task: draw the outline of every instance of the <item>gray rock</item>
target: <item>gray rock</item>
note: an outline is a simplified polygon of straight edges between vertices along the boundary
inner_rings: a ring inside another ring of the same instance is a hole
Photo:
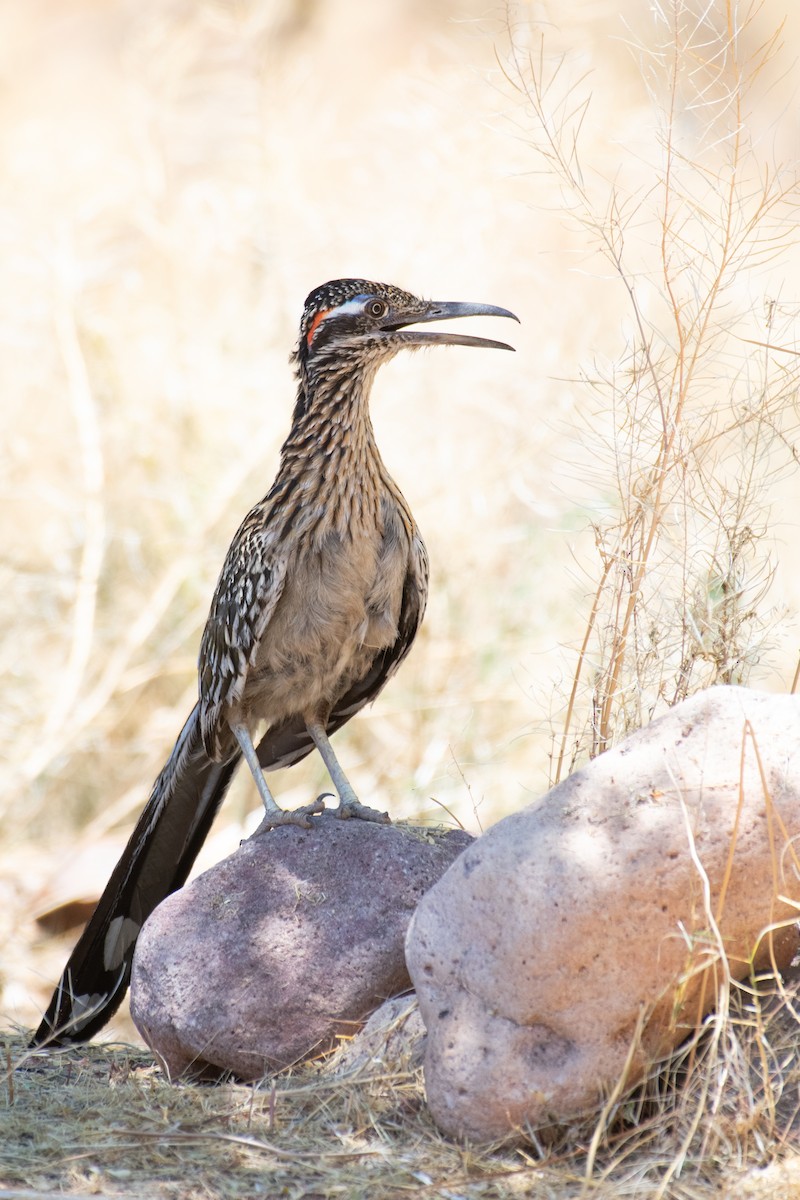
[[[390,998],[372,1013],[364,1025],[351,1040],[344,1041],[329,1065],[333,1073],[343,1077],[368,1076],[378,1074],[385,1076],[408,1072],[421,1066],[425,1032],[415,995],[411,993]]]
[[[562,1124],[591,1111],[621,1078],[630,1054],[626,1081],[633,1084],[649,1064],[677,1045],[717,1001],[720,982],[747,977],[752,959],[788,966],[797,945],[800,849],[789,840],[800,836],[800,698],[719,687],[687,700],[550,791],[540,802],[498,823],[468,849],[423,899],[408,931],[407,959],[428,1034],[425,1063],[427,1099],[434,1118],[445,1132],[481,1140],[510,1136],[522,1126]]]
[[[330,1047],[339,1034],[353,1033],[383,1000],[411,986],[402,952],[407,924],[421,896],[472,839],[465,833],[406,829],[326,816],[315,820],[312,830],[286,826],[252,837],[234,853],[162,903],[145,924],[136,949],[131,986],[131,1013],[139,1031],[173,1078],[185,1073],[209,1078],[229,1071],[243,1080],[255,1079]]]

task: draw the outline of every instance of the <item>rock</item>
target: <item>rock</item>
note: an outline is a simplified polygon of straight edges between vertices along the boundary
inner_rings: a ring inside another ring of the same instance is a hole
[[[412,993],[390,998],[372,1013],[364,1025],[351,1040],[342,1044],[331,1067],[336,1076],[347,1076],[380,1074],[384,1076],[407,1072],[421,1065],[425,1034],[416,996]]]
[[[720,1185],[726,1189],[719,1200],[795,1200],[800,1193],[800,1157],[795,1153],[787,1158],[774,1161],[763,1167],[753,1168],[730,1183]]]
[[[424,897],[408,931],[407,960],[428,1034],[425,1065],[427,1100],[435,1120],[445,1132],[484,1141],[512,1135],[526,1123],[534,1128],[571,1121],[592,1111],[623,1075],[630,1054],[626,1083],[635,1083],[649,1064],[678,1044],[716,1002],[720,979],[747,977],[752,956],[787,966],[795,952],[800,853],[788,841],[800,833],[800,698],[721,687],[694,696],[576,773],[528,808],[501,821],[471,846]],[[764,931],[783,921],[773,936]]]
[[[131,1013],[139,1031],[173,1078],[184,1073],[210,1078],[228,1072],[250,1081],[332,1046],[338,1034],[353,1033],[384,999],[410,987],[403,951],[405,931],[420,897],[472,839],[459,831],[446,833],[340,820],[329,815],[315,820],[311,830],[288,826],[253,836],[234,853],[162,903],[145,924],[137,945],[131,981]]]

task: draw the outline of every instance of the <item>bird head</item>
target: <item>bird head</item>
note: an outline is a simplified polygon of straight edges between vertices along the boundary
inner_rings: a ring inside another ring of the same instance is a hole
[[[402,349],[436,345],[464,345],[513,350],[511,346],[499,341],[446,331],[421,330],[410,327],[431,322],[476,315],[493,315],[519,320],[512,312],[496,306],[472,303],[426,301],[394,286],[360,279],[341,279],[324,284],[311,292],[305,303],[294,360],[303,376],[313,374],[318,367],[326,371],[336,364],[357,370],[379,365]]]

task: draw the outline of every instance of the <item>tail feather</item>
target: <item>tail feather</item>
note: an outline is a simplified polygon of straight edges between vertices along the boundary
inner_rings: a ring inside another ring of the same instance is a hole
[[[122,1002],[129,983],[134,948],[141,926],[157,905],[185,882],[228,788],[239,761],[239,753],[223,763],[214,763],[205,753],[200,732],[199,709],[195,706],[179,737],[169,759],[155,783],[149,799],[88,924],[73,951],[31,1045],[64,1044],[88,1040],[106,1024]]]

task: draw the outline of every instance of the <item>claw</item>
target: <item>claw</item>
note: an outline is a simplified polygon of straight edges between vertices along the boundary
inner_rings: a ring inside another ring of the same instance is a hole
[[[388,812],[381,812],[365,805],[356,800],[346,801],[341,801],[337,808],[333,810],[333,815],[341,819],[349,819],[353,818],[380,824],[392,824]]]
[[[319,814],[325,811],[324,799],[321,795],[315,801],[293,810],[286,810],[278,809],[265,815],[259,827],[258,832],[270,830],[281,826],[292,825],[307,829],[312,828],[311,816]]]

